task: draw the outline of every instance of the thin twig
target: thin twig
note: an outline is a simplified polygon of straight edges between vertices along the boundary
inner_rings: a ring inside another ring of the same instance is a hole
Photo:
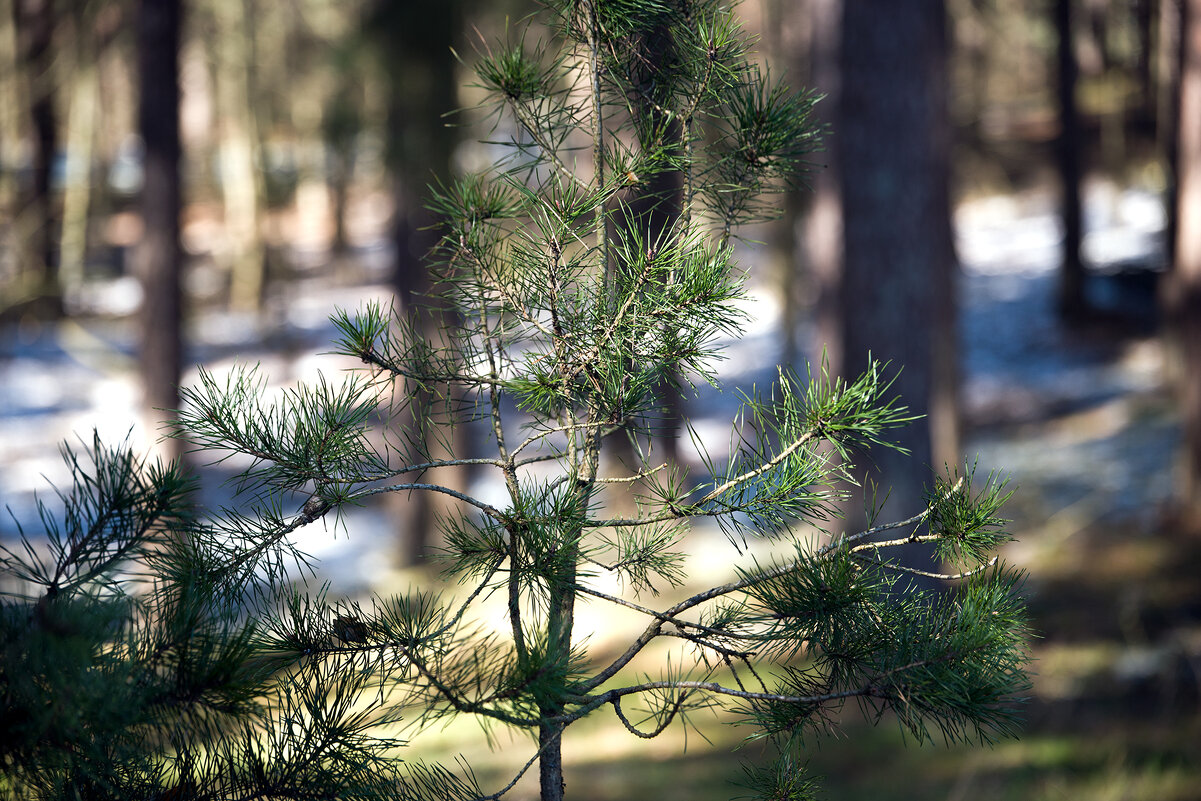
[[[672,620],[679,614],[704,602],[775,579],[799,569],[804,564],[800,558],[777,567],[700,592],[678,603],[662,613],[653,613],[656,618],[628,648],[622,655],[584,684],[586,690],[595,689],[613,676],[627,664],[651,641],[658,635],[664,622]],[[932,504],[919,514],[900,522],[872,528],[829,544],[816,552],[816,557],[821,558],[836,549],[861,540],[881,531],[919,523],[928,516],[933,508]],[[938,539],[937,535],[929,535],[925,538],[910,538],[882,543],[868,543],[849,550],[854,551],[867,548],[882,547]],[[956,491],[962,482],[961,478],[946,494]]]
[[[853,552],[851,558],[868,563],[878,565],[884,568],[920,576],[947,581],[957,580],[970,577],[993,567],[998,563],[999,557],[993,557],[989,561],[974,568],[955,574],[947,574],[922,570],[896,563],[886,562],[878,558],[873,559]]]
[[[755,479],[783,462],[804,445],[813,440],[817,436],[812,432],[807,432],[789,445],[773,458],[754,469],[729,479],[696,501],[682,506],[673,506],[666,511],[643,518],[611,518],[599,520],[585,520],[584,525],[588,527],[620,527],[639,526],[691,517],[714,516],[734,509],[713,510],[700,508],[711,503],[734,486]]]
[[[648,608],[617,596],[613,596],[578,583],[575,587],[579,592],[629,608],[655,618],[664,623],[671,623],[682,629],[694,629],[713,636],[723,637],[733,639],[750,639],[749,637],[732,632],[706,626],[702,624],[680,619],[671,615]],[[599,566],[609,569],[605,565],[593,562]]]
[[[636,736],[645,739],[653,739],[663,732],[673,720],[687,698],[689,692],[683,692],[663,721],[652,732],[644,732],[640,730],[628,720],[621,709],[620,698],[613,698],[612,703],[617,717],[627,730]]]
[[[501,511],[489,504],[464,493],[441,485],[422,483],[403,483],[362,490],[349,496],[346,500],[356,500],[366,497],[394,492],[401,492],[413,490],[424,490],[449,495],[477,508],[493,519],[503,522],[507,519]]]
[[[884,697],[879,689],[872,685],[867,685],[861,688],[810,696],[798,696],[740,690],[724,686],[716,682],[709,682],[682,680],[666,680],[646,683],[613,689],[599,695],[583,700],[578,710],[549,719],[557,723],[568,723],[584,716],[603,705],[628,695],[657,690],[699,690],[754,701],[767,701],[779,703],[813,705],[859,696]]]

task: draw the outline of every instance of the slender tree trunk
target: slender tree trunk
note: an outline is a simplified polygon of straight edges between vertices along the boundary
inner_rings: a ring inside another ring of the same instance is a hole
[[[265,281],[265,255],[260,228],[265,202],[265,189],[261,171],[256,165],[256,156],[261,154],[259,133],[253,105],[252,77],[253,21],[245,0],[217,0],[211,5],[218,34],[215,49],[218,113],[223,127],[220,148],[221,183],[231,279],[230,302],[232,307],[244,311],[257,310],[261,305]]]
[[[783,194],[781,217],[771,223],[771,232],[768,238],[768,257],[771,261],[773,276],[777,283],[781,302],[781,338],[780,363],[788,367],[796,367],[803,359],[797,331],[807,306],[803,299],[810,287],[799,254],[798,230],[810,195],[808,187],[796,187]],[[790,82],[798,88],[812,85],[812,65],[810,61],[814,50],[813,13],[811,0],[760,0],[764,42],[769,62],[787,69]]]
[[[83,53],[74,66],[69,114],[66,127],[67,148],[60,247],[60,280],[64,293],[69,296],[77,289],[84,279],[92,182],[91,170],[96,134],[99,85],[95,55],[83,41],[91,32],[81,29],[78,33]]]
[[[1137,33],[1138,49],[1135,66],[1135,78],[1139,96],[1136,101],[1137,124],[1144,130],[1153,124],[1156,112],[1157,92],[1155,77],[1155,33],[1159,0],[1136,0],[1134,7],[1134,14]]]
[[[1082,177],[1080,153],[1082,141],[1076,94],[1078,68],[1073,47],[1072,26],[1072,0],[1055,0],[1054,15],[1055,29],[1058,36],[1057,61],[1057,89],[1060,123],[1060,130],[1056,147],[1056,155],[1061,184],[1062,198],[1063,241],[1058,291],[1058,307],[1061,317],[1069,322],[1079,320],[1087,313],[1084,286],[1085,272],[1081,254],[1082,222],[1080,188]]]
[[[330,157],[331,162],[327,168],[327,181],[330,194],[334,228],[331,244],[331,250],[335,258],[344,258],[350,249],[346,223],[350,184],[353,177],[354,164],[352,151],[348,148],[335,150]]]
[[[141,0],[138,19],[139,72],[141,83],[138,123],[145,150],[144,182],[140,204],[145,231],[133,254],[135,270],[144,287],[141,315],[141,364],[145,406],[150,420],[159,423],[172,419],[179,404],[178,384],[182,365],[181,319],[182,315],[180,223],[181,198],[178,58],[182,15],[181,0]]]
[[[32,294],[41,296],[45,308],[53,315],[62,314],[62,301],[57,268],[54,223],[56,217],[51,188],[51,170],[58,144],[58,133],[54,105],[56,77],[52,68],[53,39],[57,22],[53,0],[14,0],[13,6],[19,63],[28,80],[27,95],[32,132],[32,182],[23,193],[15,223],[15,232],[20,268],[26,284],[35,286]]]
[[[1158,90],[1156,106],[1156,130],[1158,143],[1166,166],[1167,178],[1165,192],[1167,211],[1167,220],[1165,228],[1165,261],[1169,271],[1174,270],[1178,237],[1177,208],[1178,186],[1177,188],[1180,90],[1180,74],[1184,58],[1184,45],[1182,33],[1183,7],[1181,0],[1160,0],[1159,13],[1157,64]]]
[[[816,319],[821,348],[833,369],[840,370],[844,361],[841,328],[841,302],[844,264],[842,207],[839,186],[839,175],[842,158],[842,136],[829,136],[825,143],[824,168],[816,174],[813,196],[804,225],[804,255],[814,283]],[[839,64],[842,0],[812,0],[813,24],[812,75],[813,86],[827,97],[816,106],[823,125],[838,124],[838,101],[842,85],[842,75]]]
[[[21,109],[25,107],[24,92],[21,86],[22,79],[15,26],[15,13],[0,12],[0,159],[5,165],[17,162],[19,144],[21,139]],[[17,195],[14,171],[10,169],[0,170],[0,206],[11,222],[16,210]]]
[[[652,175],[636,176],[616,219],[616,225],[629,232],[636,232],[645,243],[663,242],[681,217],[683,198],[683,175],[677,170],[666,170]],[[682,134],[681,121],[668,119],[657,104],[662,98],[655,98],[656,79],[659,72],[667,68],[674,55],[670,25],[664,24],[631,45],[638,49],[641,61],[641,74],[632,77],[638,84],[638,92],[630,100],[636,118],[634,122],[639,137],[648,148],[660,137],[667,143],[680,143]],[[650,439],[660,451],[655,461],[676,462],[678,453],[678,440],[683,414],[683,399],[668,379],[657,389],[663,416],[651,425]],[[612,437],[607,446],[610,456],[624,467],[619,470],[622,474],[638,462],[629,436]],[[633,512],[636,487],[617,485],[609,494],[617,508]],[[664,335],[670,338],[675,332],[665,330]]]
[[[565,794],[565,784],[563,776],[563,766],[561,748],[562,724],[543,723],[539,730],[539,745],[541,752],[539,759],[540,801],[563,801]],[[553,710],[543,710],[544,716],[549,711],[553,714]]]
[[[1183,522],[1191,528],[1201,531],[1201,0],[1186,0],[1181,30],[1183,53],[1180,86],[1178,152],[1177,239],[1175,268],[1166,293],[1169,329],[1176,343],[1180,362],[1178,390],[1184,429],[1177,499]]]

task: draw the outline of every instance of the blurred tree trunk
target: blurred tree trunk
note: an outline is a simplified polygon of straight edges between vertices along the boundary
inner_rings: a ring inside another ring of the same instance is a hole
[[[798,227],[811,192],[803,186],[789,190],[783,197],[781,218],[772,222],[768,240],[772,272],[779,288],[781,304],[781,328],[782,340],[780,362],[786,366],[795,366],[802,358],[797,329],[807,305],[804,301],[807,285],[805,270],[798,268]],[[812,0],[761,0],[763,39],[768,61],[785,69],[794,88],[808,87],[812,82],[812,65],[809,61],[814,47]]]
[[[54,316],[62,315],[62,301],[54,243],[56,239],[54,223],[56,217],[51,188],[51,170],[58,146],[58,132],[55,111],[55,72],[53,68],[53,41],[57,24],[54,0],[14,0],[13,9],[19,66],[28,83],[26,89],[32,128],[31,181],[24,187],[18,202],[19,210],[14,220],[14,238],[19,268],[27,296],[38,298],[40,308]]]
[[[1061,201],[1063,228],[1063,238],[1057,302],[1060,315],[1066,321],[1077,321],[1085,316],[1087,309],[1084,287],[1085,272],[1081,254],[1082,222],[1080,188],[1082,177],[1080,150],[1083,144],[1076,94],[1078,71],[1072,36],[1072,0],[1055,0],[1054,20],[1057,37],[1057,96],[1060,129],[1056,146],[1056,157],[1062,192]]]
[[[1181,520],[1192,529],[1201,530],[1201,0],[1184,0],[1181,31],[1183,60],[1180,79],[1178,154],[1177,234],[1176,263],[1165,294],[1170,336],[1174,339],[1180,365],[1177,387],[1184,428],[1183,450],[1177,499]]]
[[[336,89],[327,102],[322,113],[322,137],[324,149],[324,171],[331,200],[334,228],[331,248],[337,261],[343,260],[349,250],[346,221],[350,185],[354,176],[356,143],[363,127],[360,105],[362,101],[356,88],[361,76],[347,47],[342,47],[335,57]]]
[[[1149,130],[1155,118],[1157,98],[1157,90],[1155,76],[1155,35],[1158,0],[1135,0],[1134,11],[1138,45],[1135,66],[1135,79],[1138,96],[1135,101],[1135,124],[1145,130]]]
[[[810,252],[819,289],[819,326],[833,370],[841,375],[857,375],[867,366],[868,356],[892,362],[890,371],[902,370],[894,388],[911,411],[926,415],[895,435],[910,456],[876,448],[856,472],[880,487],[881,495],[891,487],[888,514],[906,516],[920,510],[931,475],[916,467],[959,462],[954,276],[955,268],[950,226],[949,187],[950,129],[947,104],[945,7],[939,0],[878,4],[815,2],[815,42],[839,43],[836,61],[827,54],[815,62],[816,87],[830,94],[826,114],[834,113],[831,158],[835,175],[821,175],[810,224]],[[852,528],[864,522],[858,508],[846,509]]]
[[[1184,45],[1182,30],[1184,8],[1180,0],[1160,0],[1159,11],[1157,66],[1158,91],[1156,101],[1156,133],[1167,176],[1165,191],[1167,214],[1165,229],[1165,261],[1169,272],[1175,268],[1178,236],[1177,198],[1178,194],[1178,160],[1180,85],[1180,75],[1184,59]]]
[[[143,233],[133,252],[133,267],[144,288],[141,312],[140,358],[144,400],[148,421],[157,425],[172,419],[179,404],[178,386],[182,367],[182,325],[180,218],[182,192],[180,178],[179,70],[182,0],[141,0],[137,19],[138,69],[141,84],[138,117],[139,131],[144,143],[144,181],[140,199]],[[178,455],[178,441],[166,439],[164,446]]]
[[[672,120],[662,111],[664,98],[656,96],[656,79],[659,72],[670,67],[674,47],[670,26],[662,23],[632,46],[638,53],[636,73],[630,76],[637,86],[637,93],[629,99],[639,139],[647,150],[653,149],[657,142],[679,142],[682,130],[678,120]],[[647,243],[662,242],[680,217],[683,201],[683,174],[669,169],[651,175],[637,176],[615,218],[615,225],[626,231],[634,231]],[[684,400],[666,379],[657,390],[663,416],[651,425],[651,444],[661,451],[654,461],[676,462],[678,454],[678,436],[681,428]],[[611,438],[608,445],[611,456],[625,467],[619,474],[624,475],[637,464],[632,441],[627,435]],[[610,495],[623,514],[634,510],[634,489],[632,485],[615,485]],[[669,331],[664,334],[670,338],[675,332]]]
[[[388,158],[394,177],[395,214],[393,231],[396,253],[394,285],[401,314],[418,314],[428,336],[437,341],[443,330],[458,324],[451,310],[435,307],[426,295],[430,287],[428,268],[430,253],[438,240],[434,217],[424,206],[427,187],[434,180],[448,181],[452,175],[451,161],[456,141],[453,128],[447,128],[444,116],[458,107],[455,62],[451,48],[460,27],[460,0],[411,0],[403,4],[380,0],[368,26],[377,33],[389,84]],[[432,523],[455,502],[440,494],[416,493],[406,497],[396,495],[401,562],[409,565],[423,560],[439,543]],[[395,424],[425,431],[424,445],[431,459],[470,455],[470,438],[466,425],[456,425],[449,439],[445,436],[446,406],[464,403],[464,398],[439,399],[424,391],[415,395],[410,406]],[[439,468],[429,479],[456,490],[465,490],[469,477],[465,467]]]
[[[10,167],[18,161],[22,124],[20,111],[25,105],[21,85],[22,75],[19,68],[19,60],[15,22],[15,13],[9,13],[6,9],[0,12],[0,162],[7,166],[0,170],[0,207],[10,222],[16,212],[17,192],[15,171]],[[13,235],[10,228],[7,235]]]
[[[253,18],[246,0],[215,0],[211,6],[216,25],[216,40],[213,44],[216,66],[217,108],[222,127],[220,152],[221,183],[229,265],[231,272],[230,305],[245,312],[258,309],[262,303],[265,280],[265,256],[261,232],[261,223],[265,205],[265,184],[260,167],[261,145],[253,101]]]
[[[92,167],[98,123],[99,80],[98,57],[104,46],[95,35],[96,19],[88,6],[76,8],[72,20],[70,65],[68,71],[70,78],[65,87],[69,93],[68,115],[65,126],[66,139],[59,262],[59,281],[65,297],[71,297],[83,282],[87,255],[89,212],[92,196]]]

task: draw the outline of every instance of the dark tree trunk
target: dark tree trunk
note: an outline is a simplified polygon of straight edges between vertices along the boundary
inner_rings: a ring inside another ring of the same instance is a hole
[[[1166,167],[1167,180],[1165,190],[1167,217],[1165,229],[1165,262],[1170,273],[1176,264],[1176,250],[1178,239],[1178,152],[1181,90],[1180,84],[1185,48],[1182,34],[1184,7],[1180,0],[1159,0],[1159,34],[1158,75],[1160,85],[1157,98],[1156,125],[1157,138]],[[1171,282],[1165,282],[1167,288]]]
[[[629,99],[635,114],[634,123],[645,149],[652,149],[661,142],[678,143],[682,134],[679,120],[669,120],[662,110],[662,104],[670,102],[668,98],[656,97],[657,76],[661,71],[671,69],[675,54],[670,23],[664,22],[645,35],[636,45],[635,73],[629,76],[638,90]],[[680,220],[683,201],[683,175],[677,170],[664,170],[651,175],[635,176],[616,224],[630,231],[635,231],[647,243],[663,242]],[[668,379],[659,389],[662,416],[651,424],[651,437],[661,451],[656,461],[676,462],[678,453],[678,436],[682,425],[683,399]],[[609,439],[612,455],[627,467],[635,467],[634,453],[629,438],[622,436]],[[670,338],[674,332],[666,331],[664,335]]]
[[[1078,68],[1073,47],[1072,26],[1072,0],[1055,0],[1054,19],[1058,39],[1057,58],[1057,91],[1060,127],[1056,150],[1057,164],[1061,182],[1063,235],[1062,259],[1058,290],[1058,307],[1061,317],[1068,321],[1077,321],[1086,315],[1087,309],[1084,287],[1084,266],[1081,255],[1082,223],[1080,188],[1082,173],[1080,151],[1082,143],[1079,113],[1075,95],[1078,75]]]
[[[901,371],[894,388],[911,411],[926,415],[895,435],[909,455],[878,448],[869,454],[866,479],[880,486],[880,501],[891,490],[886,514],[904,517],[920,510],[930,475],[927,469],[942,460],[957,462],[956,421],[954,270],[948,190],[949,122],[947,115],[945,9],[938,0],[920,2],[871,4],[848,2],[843,5],[840,60],[841,82],[834,136],[839,142],[839,184],[843,263],[838,303],[836,370],[851,377],[865,370],[870,357],[891,362],[890,371]]]
[[[54,106],[53,41],[56,25],[55,0],[14,0],[13,9],[19,63],[28,81],[29,111],[33,137],[31,158],[32,180],[22,193],[19,203],[17,243],[20,266],[28,285],[34,286],[32,294],[41,298],[40,306],[56,316],[62,313],[62,300],[57,271],[55,213],[51,189],[51,169],[58,145],[58,130]]]
[[[429,261],[439,233],[431,228],[436,221],[424,205],[429,183],[450,180],[455,131],[446,125],[445,115],[456,109],[455,62],[451,48],[459,28],[460,9],[457,0],[414,0],[402,4],[383,1],[376,7],[375,27],[385,39],[381,44],[391,85],[389,158],[394,176],[396,211],[393,230],[396,252],[394,286],[402,314],[419,314],[429,336],[436,340],[446,327],[458,325],[450,310],[435,307],[426,295],[430,287]],[[449,503],[444,496],[419,493],[399,500],[401,558],[406,564],[421,560],[436,545],[434,520]],[[424,424],[428,433],[424,445],[432,459],[468,455],[470,444],[466,425],[456,425],[450,438],[439,436],[445,405],[426,393],[417,395],[397,425]],[[464,490],[469,477],[464,467],[441,468],[430,478],[443,486]],[[462,402],[461,398],[450,398],[451,405]]]
[[[1201,531],[1201,0],[1186,0],[1181,31],[1183,59],[1180,78],[1178,153],[1177,229],[1176,262],[1165,296],[1170,335],[1174,340],[1179,362],[1178,393],[1184,428],[1183,450],[1177,498],[1182,520],[1191,528]]]
[[[178,384],[182,365],[181,327],[182,323],[180,221],[181,202],[178,58],[181,23],[181,0],[142,0],[137,27],[141,90],[138,119],[145,150],[144,181],[140,203],[144,233],[133,254],[134,268],[144,290],[141,314],[141,365],[145,404],[151,420],[161,423],[172,418],[179,404]]]
[[[1136,0],[1134,7],[1134,14],[1137,33],[1138,49],[1135,66],[1135,78],[1139,96],[1136,102],[1136,124],[1143,130],[1149,130],[1155,118],[1157,94],[1154,65],[1154,33],[1156,25],[1157,0]]]

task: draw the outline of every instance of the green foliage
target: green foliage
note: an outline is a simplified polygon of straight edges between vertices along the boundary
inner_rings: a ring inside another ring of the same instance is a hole
[[[253,577],[225,558],[235,547],[224,541],[222,529],[196,521],[190,505],[191,486],[177,466],[145,465],[124,448],[108,448],[96,442],[85,457],[65,450],[73,485],[58,494],[60,511],[39,503],[40,530],[21,537],[21,549],[0,546],[0,693],[5,711],[0,720],[0,794],[13,799],[219,799],[243,797],[379,799],[409,788],[412,798],[446,798],[454,787],[466,798],[478,794],[461,779],[436,768],[402,765],[393,755],[400,742],[377,736],[390,713],[370,701],[369,677],[352,668],[358,655],[343,653],[327,659],[300,658],[277,638],[281,588]],[[310,606],[286,628],[292,637],[302,625],[323,642],[332,636]]]
[[[821,134],[810,120],[814,96],[794,93],[756,66],[736,17],[718,0],[553,0],[554,38],[485,51],[476,63],[500,157],[493,169],[434,189],[430,207],[444,218],[429,309],[338,312],[336,351],[365,365],[345,383],[297,387],[269,400],[262,376],[245,367],[185,389],[180,433],[215,459],[239,457],[238,507],[198,521],[185,512],[186,488],[174,469],[143,475],[123,456],[99,451],[96,475],[78,472],[63,530],[43,513],[53,559],[7,553],[5,570],[34,588],[4,606],[4,646],[22,670],[5,672],[3,690],[19,716],[5,716],[3,768],[32,797],[67,797],[85,780],[95,797],[158,797],[174,786],[192,797],[500,798],[538,760],[544,800],[563,797],[560,737],[574,723],[606,708],[636,737],[653,737],[704,707],[726,704],[778,747],[778,764],[748,769],[746,785],[761,798],[810,798],[815,789],[801,769],[804,749],[851,700],[874,720],[890,714],[914,739],[987,740],[1014,734],[1024,678],[1026,626],[1015,575],[992,555],[1007,536],[997,510],[1008,496],[995,476],[973,488],[971,475],[933,478],[926,506],[906,519],[851,533],[836,528],[850,462],[912,419],[880,363],[856,378],[783,372],[769,389],[748,391],[732,427],[730,454],[719,459],[693,430],[704,473],[656,461],[652,446],[672,394],[717,381],[720,342],[741,330],[744,291],[732,244],[738,227],[772,213],[766,195],[800,181]],[[442,521],[445,572],[464,588],[455,601],[425,593],[349,602],[293,586],[289,566],[310,567],[289,534],[376,494],[438,492],[458,504]],[[510,784],[485,795],[462,770],[399,762],[392,734],[463,714],[531,737],[531,758]],[[683,549],[694,520],[714,520],[729,536],[735,569],[728,583],[692,592]],[[575,612],[586,603],[635,610],[646,622],[615,657],[596,654],[575,628]],[[503,501],[437,483],[437,470],[466,465],[493,472],[505,488]],[[899,546],[929,542],[961,572],[949,575],[896,560]],[[687,658],[660,669],[644,652],[663,637],[683,641]],[[455,454],[450,425],[470,425],[488,447]],[[490,597],[503,604],[504,632],[481,623],[479,605]],[[602,476],[610,442],[625,439],[634,457]],[[437,428],[413,410],[416,397],[443,403]],[[126,565],[140,564],[147,593],[134,591]],[[652,608],[645,599],[669,588],[679,601]],[[73,706],[79,687],[105,700]],[[917,588],[918,577],[947,585],[941,593]],[[420,316],[454,324],[435,331]],[[98,716],[86,724],[62,709]],[[52,747],[32,745],[50,731]]]

